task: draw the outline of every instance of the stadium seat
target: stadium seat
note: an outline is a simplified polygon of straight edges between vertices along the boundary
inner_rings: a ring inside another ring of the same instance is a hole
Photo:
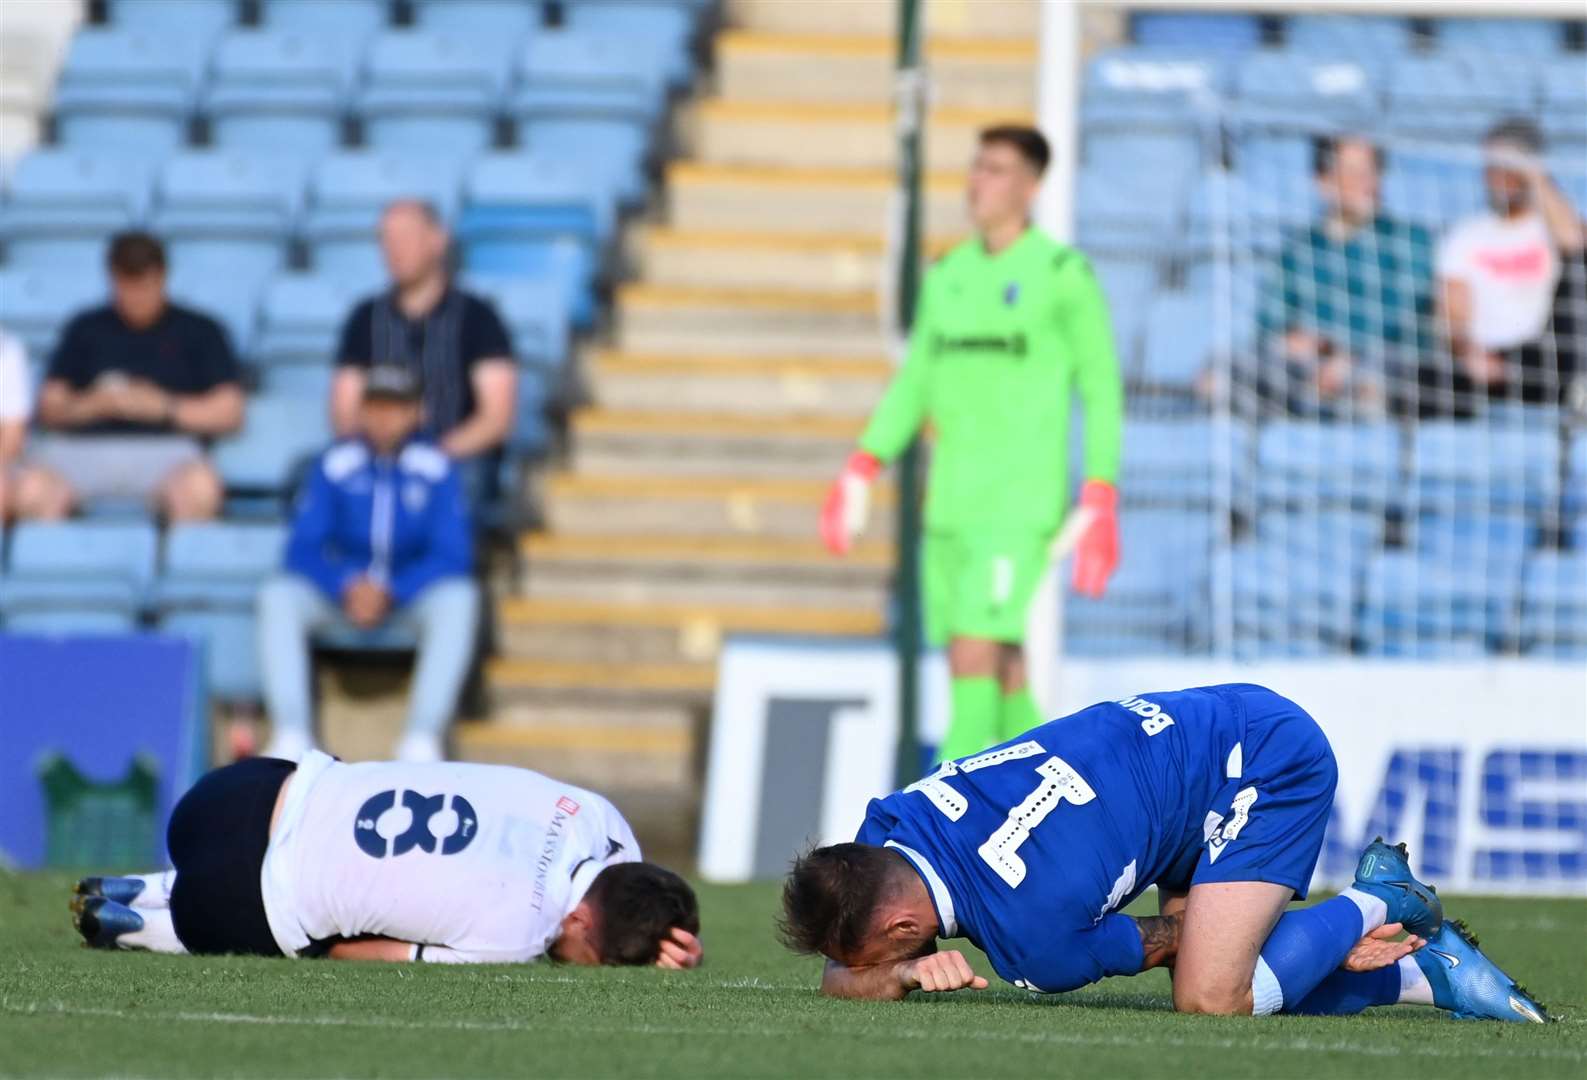
[[[64,522],[60,523],[23,523],[12,530],[0,608],[10,626],[22,614],[52,609],[99,610],[128,618],[137,615],[154,574],[157,543],[155,528],[149,523]]]
[[[225,29],[238,23],[239,0],[110,0],[108,12],[111,24],[119,30],[134,30],[152,34],[189,36],[200,41],[209,41]]]
[[[666,69],[655,48],[629,34],[597,33],[564,29],[548,30],[531,36],[516,53],[516,73],[519,84],[526,89],[588,94],[591,103],[633,103],[655,120],[665,103]]]
[[[1587,518],[1587,431],[1578,431],[1571,437],[1566,454],[1566,478],[1564,504],[1564,511],[1570,515],[1580,514]],[[1582,545],[1585,550],[1587,545]]]
[[[1218,96],[1225,90],[1228,78],[1224,59],[1213,54],[1180,48],[1127,47],[1109,50],[1092,59],[1087,65],[1083,84],[1084,104],[1081,122],[1088,129],[1115,126],[1137,129],[1170,127],[1184,129],[1191,126],[1200,112],[1216,105]]]
[[[612,191],[623,206],[638,206],[650,190],[645,168],[650,151],[652,122],[650,98],[629,90],[598,90],[527,86],[518,91],[509,107],[517,127],[517,143],[536,155],[559,158],[594,178],[599,189]]]
[[[103,273],[84,273],[65,271],[8,269],[0,271],[0,323],[24,342],[30,356],[40,363],[44,362],[68,319],[87,307],[105,302],[107,298],[107,284]]]
[[[1182,653],[1207,649],[1212,524],[1206,513],[1126,509],[1120,514],[1121,562],[1103,598],[1096,600],[1076,595],[1065,599],[1065,652],[1078,656],[1116,656],[1122,653],[1151,654]]]
[[[675,88],[687,86],[693,77],[693,63],[690,51],[694,29],[694,5],[673,0],[567,0],[564,4],[566,23],[574,32],[594,32],[622,38],[633,44],[629,47],[659,58],[662,73],[668,85]]]
[[[1206,296],[1166,291],[1157,295],[1152,301],[1147,316],[1139,381],[1147,385],[1189,392],[1210,361],[1214,347],[1214,317]]]
[[[187,638],[201,645],[204,659],[205,690],[212,699],[229,702],[253,702],[261,697],[257,636],[257,618],[252,610],[224,611],[178,608],[159,615],[156,625],[161,633]]]
[[[1266,505],[1283,505],[1295,500],[1310,504],[1378,509],[1395,501],[1400,492],[1401,444],[1399,432],[1391,424],[1326,424],[1295,420],[1277,420],[1265,424],[1258,435],[1255,472],[1257,493]]]
[[[222,272],[221,264],[190,264],[177,259],[173,263],[168,282],[168,293],[175,301],[216,319],[225,329],[235,352],[240,355],[248,355],[253,344],[258,317],[259,295],[258,279],[241,273],[235,275]]]
[[[1395,132],[1468,143],[1479,139],[1498,118],[1517,114],[1529,116],[1536,112],[1536,72],[1531,66],[1496,63],[1491,57],[1457,54],[1401,58],[1391,69],[1388,85],[1388,126]]]
[[[1285,550],[1302,563],[1337,561],[1358,564],[1365,555],[1381,546],[1385,530],[1385,517],[1378,511],[1318,507],[1297,509],[1260,509],[1255,519],[1256,543]]]
[[[86,29],[74,35],[54,97],[58,141],[64,145],[97,153],[161,158],[185,141],[196,89],[202,74],[204,57],[197,39],[156,32]]]
[[[509,42],[478,37],[412,30],[388,30],[375,35],[365,59],[366,84],[356,103],[363,118],[366,143],[380,151],[468,157],[487,147],[493,138],[494,118],[506,82]]]
[[[1556,432],[1549,430],[1500,429],[1481,424],[1455,421],[1423,421],[1412,433],[1410,463],[1412,489],[1421,508],[1449,513],[1512,511],[1549,504],[1557,493],[1559,482],[1559,444]]]
[[[416,0],[413,6],[417,25],[428,31],[487,38],[496,42],[514,43],[522,40],[541,26],[542,9],[539,3],[522,0]]]
[[[340,142],[342,118],[346,95],[355,71],[351,55],[344,54],[337,44],[307,31],[236,30],[224,36],[214,55],[214,82],[201,107],[210,119],[212,142],[223,148],[311,160],[331,151]]]
[[[1159,280],[1159,268],[1153,260],[1142,258],[1121,258],[1104,255],[1092,260],[1092,265],[1110,310],[1115,345],[1123,370],[1127,375],[1133,373],[1148,304]]]
[[[1300,14],[1287,17],[1284,36],[1286,47],[1297,53],[1333,57],[1396,57],[1411,47],[1410,25],[1405,18],[1396,16],[1320,14],[1312,15]]]
[[[1446,17],[1434,20],[1435,44],[1440,50],[1470,51],[1488,55],[1503,54],[1523,59],[1527,64],[1561,50],[1565,42],[1562,22],[1543,19]]]
[[[1249,431],[1242,423],[1222,428],[1205,418],[1152,420],[1133,418],[1127,420],[1122,455],[1120,486],[1134,503],[1170,506],[1210,508],[1221,485],[1230,485],[1237,493],[1248,483],[1250,446]]]
[[[1273,122],[1287,129],[1333,130],[1360,126],[1374,120],[1380,107],[1378,98],[1380,74],[1376,63],[1357,57],[1314,57],[1264,50],[1242,57],[1234,77],[1239,118],[1249,123]]]
[[[1357,621],[1357,634],[1367,652],[1373,655],[1422,658],[1444,658],[1480,655],[1490,649],[1502,648],[1514,640],[1521,567],[1490,567],[1485,574],[1470,567],[1452,567],[1440,560],[1408,551],[1385,551],[1369,561]]]
[[[1433,508],[1414,518],[1415,549],[1424,557],[1455,567],[1468,567],[1479,573],[1485,568],[1497,566],[1509,570],[1519,566],[1538,542],[1541,530],[1536,519],[1521,513],[1505,512],[1445,513]]]
[[[1522,576],[1519,635],[1522,652],[1576,660],[1587,659],[1587,547],[1571,551],[1550,550],[1535,552],[1529,557]]]
[[[1455,153],[1443,153],[1421,147],[1395,152],[1383,177],[1382,198],[1384,211],[1394,217],[1419,223],[1440,232],[1456,221],[1484,209],[1485,198],[1479,162],[1472,156]]]
[[[508,328],[513,340],[514,355],[521,365],[550,370],[562,369],[570,358],[570,331],[569,320],[572,298],[569,293],[569,283],[559,276],[535,277],[511,277],[471,274],[463,279],[463,286],[488,298]]]
[[[1322,656],[1350,651],[1356,581],[1360,571],[1362,553],[1353,549],[1349,523],[1314,517],[1320,533],[1302,534],[1301,527],[1233,545],[1229,552],[1230,577],[1235,618],[1233,647],[1239,659]],[[1341,549],[1313,550],[1312,543],[1328,544],[1336,529],[1346,530]]]
[[[103,272],[106,239],[114,232],[142,223],[149,203],[150,171],[142,161],[68,150],[38,150],[24,157],[10,178],[9,199],[0,210],[0,234],[5,235],[8,267],[15,269],[54,269],[85,274]]]
[[[1309,225],[1314,213],[1315,191],[1304,177],[1279,178],[1271,175],[1235,173],[1219,169],[1203,173],[1185,195],[1185,237],[1181,245],[1188,256],[1204,259],[1216,252],[1220,234],[1226,237],[1239,251],[1261,254],[1276,254],[1288,232]]]
[[[1572,144],[1570,160],[1574,163],[1573,172],[1578,176],[1582,175],[1582,152],[1578,144],[1587,142],[1587,88],[1587,59],[1579,55],[1561,56],[1543,63],[1540,72],[1542,101],[1541,126],[1550,144]],[[1580,200],[1575,205],[1584,205]]]
[[[1084,167],[1077,177],[1077,206],[1084,208],[1077,218],[1078,243],[1088,253],[1122,255],[1162,254],[1166,245],[1180,230],[1182,195],[1165,194],[1161,178],[1146,180],[1134,173],[1121,174]]]
[[[243,430],[217,441],[213,460],[223,479],[229,495],[256,497],[261,501],[238,504],[262,513],[274,508],[267,516],[278,516],[282,505],[279,497],[286,495],[304,464],[331,441],[326,400],[261,394],[249,401]]]
[[[261,324],[252,359],[263,365],[305,365],[328,368],[333,364],[340,329],[354,306],[364,295],[357,285],[340,276],[321,274],[288,274],[277,277],[266,286],[261,303]]]
[[[160,205],[154,216],[154,228],[169,244],[172,266],[179,271],[220,273],[256,285],[280,268],[286,258],[286,240],[301,209],[305,170],[294,158],[219,151],[181,154],[166,163],[159,183]]]
[[[316,167],[311,184],[311,198],[303,232],[312,249],[315,270],[324,273],[337,273],[364,284],[384,280],[384,269],[376,241],[376,227],[383,208],[397,198],[417,198],[430,202],[445,220],[453,216],[458,194],[457,175],[451,161],[419,155],[382,154],[369,151],[350,151],[330,155]]]
[[[1137,12],[1131,18],[1131,38],[1138,46],[1163,47],[1208,52],[1240,52],[1256,48],[1262,44],[1262,26],[1259,16],[1244,13],[1168,12]]]
[[[390,7],[386,0],[263,0],[261,7],[263,25],[272,29],[288,29],[301,31],[319,37],[348,42],[355,47],[389,20]]]
[[[153,604],[159,609],[252,610],[255,592],[261,580],[280,567],[286,542],[286,527],[272,523],[209,522],[172,525],[166,537],[160,575],[153,592]]]

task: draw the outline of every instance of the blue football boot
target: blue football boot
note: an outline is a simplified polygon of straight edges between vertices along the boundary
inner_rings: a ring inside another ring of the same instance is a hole
[[[1545,1023],[1549,1019],[1546,1007],[1479,951],[1477,937],[1460,921],[1445,921],[1424,947],[1412,955],[1431,986],[1435,1005],[1451,1012],[1454,1020],[1487,1019],[1511,1022]]]
[[[145,879],[138,877],[92,876],[80,879],[74,887],[75,896],[83,898],[97,896],[104,897],[126,906],[134,906],[135,901],[145,889]]]
[[[1417,936],[1429,937],[1438,931],[1443,920],[1443,907],[1433,888],[1418,881],[1411,872],[1407,850],[1404,844],[1389,845],[1379,836],[1361,855],[1354,881],[1354,888],[1383,900],[1388,910],[1386,922],[1403,924],[1405,930]]]
[[[143,918],[132,908],[102,896],[79,897],[73,904],[74,925],[83,937],[87,948],[116,949],[121,935],[142,930],[144,926]]]

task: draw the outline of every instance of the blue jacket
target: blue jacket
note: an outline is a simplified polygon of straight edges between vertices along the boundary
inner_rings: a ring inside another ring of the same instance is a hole
[[[407,442],[394,458],[378,458],[363,440],[347,440],[334,445],[321,454],[298,504],[285,557],[285,569],[309,578],[336,603],[352,580],[366,575],[386,585],[396,606],[404,605],[430,584],[442,578],[468,575],[472,569],[473,547],[469,513],[456,469],[442,450],[419,438]]]

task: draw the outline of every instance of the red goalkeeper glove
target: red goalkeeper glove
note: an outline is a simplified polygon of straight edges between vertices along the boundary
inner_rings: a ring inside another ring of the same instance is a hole
[[[1112,484],[1098,480],[1090,480],[1083,486],[1078,505],[1092,512],[1092,520],[1079,540],[1074,564],[1073,585],[1077,592],[1093,598],[1101,598],[1108,580],[1116,568],[1119,560],[1119,543],[1117,509],[1117,490]]]
[[[855,536],[864,529],[868,512],[869,486],[882,467],[878,459],[863,451],[855,451],[849,458],[844,468],[829,490],[822,507],[820,525],[822,540],[829,551],[838,555],[847,554]]]

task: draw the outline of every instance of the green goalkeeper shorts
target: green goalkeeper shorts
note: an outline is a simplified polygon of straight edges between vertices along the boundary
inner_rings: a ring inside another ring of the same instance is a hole
[[[1028,607],[1049,565],[1050,536],[1027,533],[967,533],[934,531],[926,533],[922,554],[922,581],[927,639],[934,645],[944,645],[950,638],[963,637],[1014,643],[1024,641]]]

